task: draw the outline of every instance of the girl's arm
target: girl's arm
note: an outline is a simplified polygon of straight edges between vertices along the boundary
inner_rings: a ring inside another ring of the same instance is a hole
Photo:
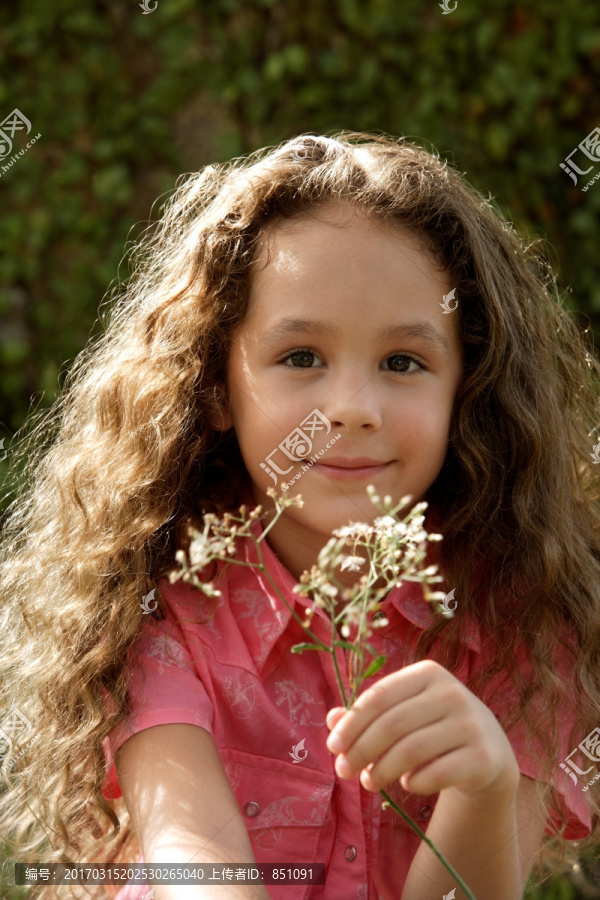
[[[486,797],[477,795],[468,797],[449,788],[441,792],[426,832],[427,836],[461,876],[478,900],[521,899],[532,868],[533,858],[543,839],[547,814],[535,809],[535,781],[521,774],[517,793],[508,787]],[[464,900],[465,893],[454,884],[449,873],[425,843],[421,841],[408,874],[401,900],[429,900],[433,896],[443,897],[456,887],[455,900]]]
[[[115,754],[115,764],[123,796],[142,850],[145,864],[186,863],[217,865],[255,864],[247,830],[211,734],[201,727],[187,724],[167,724],[145,729],[130,737]],[[153,900],[270,900],[265,886],[216,884],[191,886],[156,885]]]

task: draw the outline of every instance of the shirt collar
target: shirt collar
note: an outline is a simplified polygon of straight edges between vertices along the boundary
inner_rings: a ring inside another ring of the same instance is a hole
[[[292,616],[291,612],[274,590],[274,582],[293,609],[310,606],[310,598],[301,597],[292,590],[297,582],[275,554],[265,538],[260,543],[263,559],[268,575],[255,568],[253,574],[271,607],[273,618],[273,624],[268,634],[262,637],[260,652],[255,658],[258,669],[262,669],[274,645],[284,632]],[[421,584],[408,581],[392,588],[382,603],[383,610],[390,603],[402,617],[423,630],[434,623],[440,614],[431,609],[431,603],[424,599]],[[470,617],[464,620],[458,640],[467,644],[474,651],[481,653],[480,632],[477,622]],[[428,533],[441,533],[440,517],[436,509],[430,506],[426,509],[424,527]],[[255,563],[259,560],[257,550],[252,540],[244,540],[241,555],[244,561]],[[427,541],[427,552],[423,568],[436,562],[439,543]],[[255,538],[259,538],[263,531],[262,523],[257,518],[249,526]],[[432,590],[440,590],[442,583],[432,585]],[[255,505],[252,500],[247,506],[251,509]],[[247,573],[249,569],[239,569]]]

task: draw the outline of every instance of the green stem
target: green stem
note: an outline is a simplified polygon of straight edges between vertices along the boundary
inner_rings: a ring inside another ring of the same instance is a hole
[[[342,678],[339,669],[335,652],[335,645],[328,651],[331,653],[341,698],[342,698],[343,704],[346,709],[350,708],[355,698],[353,697],[348,701],[346,697]]]
[[[309,627],[304,625],[304,621],[289,604],[284,597],[265,566],[261,548],[257,545],[257,553],[260,559],[261,569],[280,598],[296,619],[307,634],[309,634],[320,647],[331,654],[337,681],[340,692],[345,708],[350,708],[346,699],[342,678],[339,669],[335,652],[335,640],[332,647],[325,646],[321,640],[312,631]],[[335,627],[332,621],[332,640],[335,633]]]
[[[467,896],[468,900],[476,900],[473,894],[452,866],[437,849],[433,843],[427,836],[413,821],[391,798],[383,788],[380,792],[387,802],[409,825],[431,849],[452,876]]]
[[[254,568],[260,568],[259,564],[252,563],[240,560],[234,557],[228,558],[223,561],[230,562],[236,565],[244,566]]]
[[[276,507],[276,514],[270,523],[265,527],[263,522],[262,525],[263,530],[261,534],[256,540],[257,544],[261,543],[271,529],[277,521],[282,510]]]

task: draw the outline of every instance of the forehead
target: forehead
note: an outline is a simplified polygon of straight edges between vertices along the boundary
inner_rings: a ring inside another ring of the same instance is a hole
[[[450,289],[449,276],[411,230],[398,222],[385,221],[355,209],[348,202],[334,201],[289,219],[276,219],[267,224],[256,249],[250,277],[250,317],[260,306],[263,316],[268,307],[273,312],[297,304],[313,307],[326,304],[327,299],[362,304],[364,309],[380,307],[382,314],[391,314],[397,303],[407,314],[418,307],[430,317],[439,318],[442,298]],[[457,326],[443,316],[442,330],[452,334]]]
[[[318,246],[319,235],[329,232],[327,240],[351,240],[354,232],[368,236],[381,244],[381,238],[387,238],[390,243],[388,251],[394,251],[393,240],[400,238],[414,250],[428,255],[430,264],[436,266],[435,261],[413,231],[398,221],[384,220],[342,200],[330,200],[314,208],[300,212],[291,218],[278,217],[267,223],[258,238],[253,259],[253,273],[259,273],[271,265],[277,270],[285,261],[293,269],[298,267],[298,248],[307,247],[306,238],[312,235]],[[305,240],[299,243],[300,234]],[[321,250],[326,251],[327,246],[323,246]]]

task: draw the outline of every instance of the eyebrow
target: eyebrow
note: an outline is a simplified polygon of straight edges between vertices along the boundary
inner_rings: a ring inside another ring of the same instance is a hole
[[[394,326],[390,326],[381,330],[375,338],[379,340],[410,338],[416,338],[446,356],[450,355],[450,342],[428,322],[421,320]],[[311,320],[299,318],[285,317],[266,333],[262,342],[269,345],[279,343],[282,339],[293,334],[319,335],[329,337],[334,337],[340,332],[333,323],[328,320]]]

